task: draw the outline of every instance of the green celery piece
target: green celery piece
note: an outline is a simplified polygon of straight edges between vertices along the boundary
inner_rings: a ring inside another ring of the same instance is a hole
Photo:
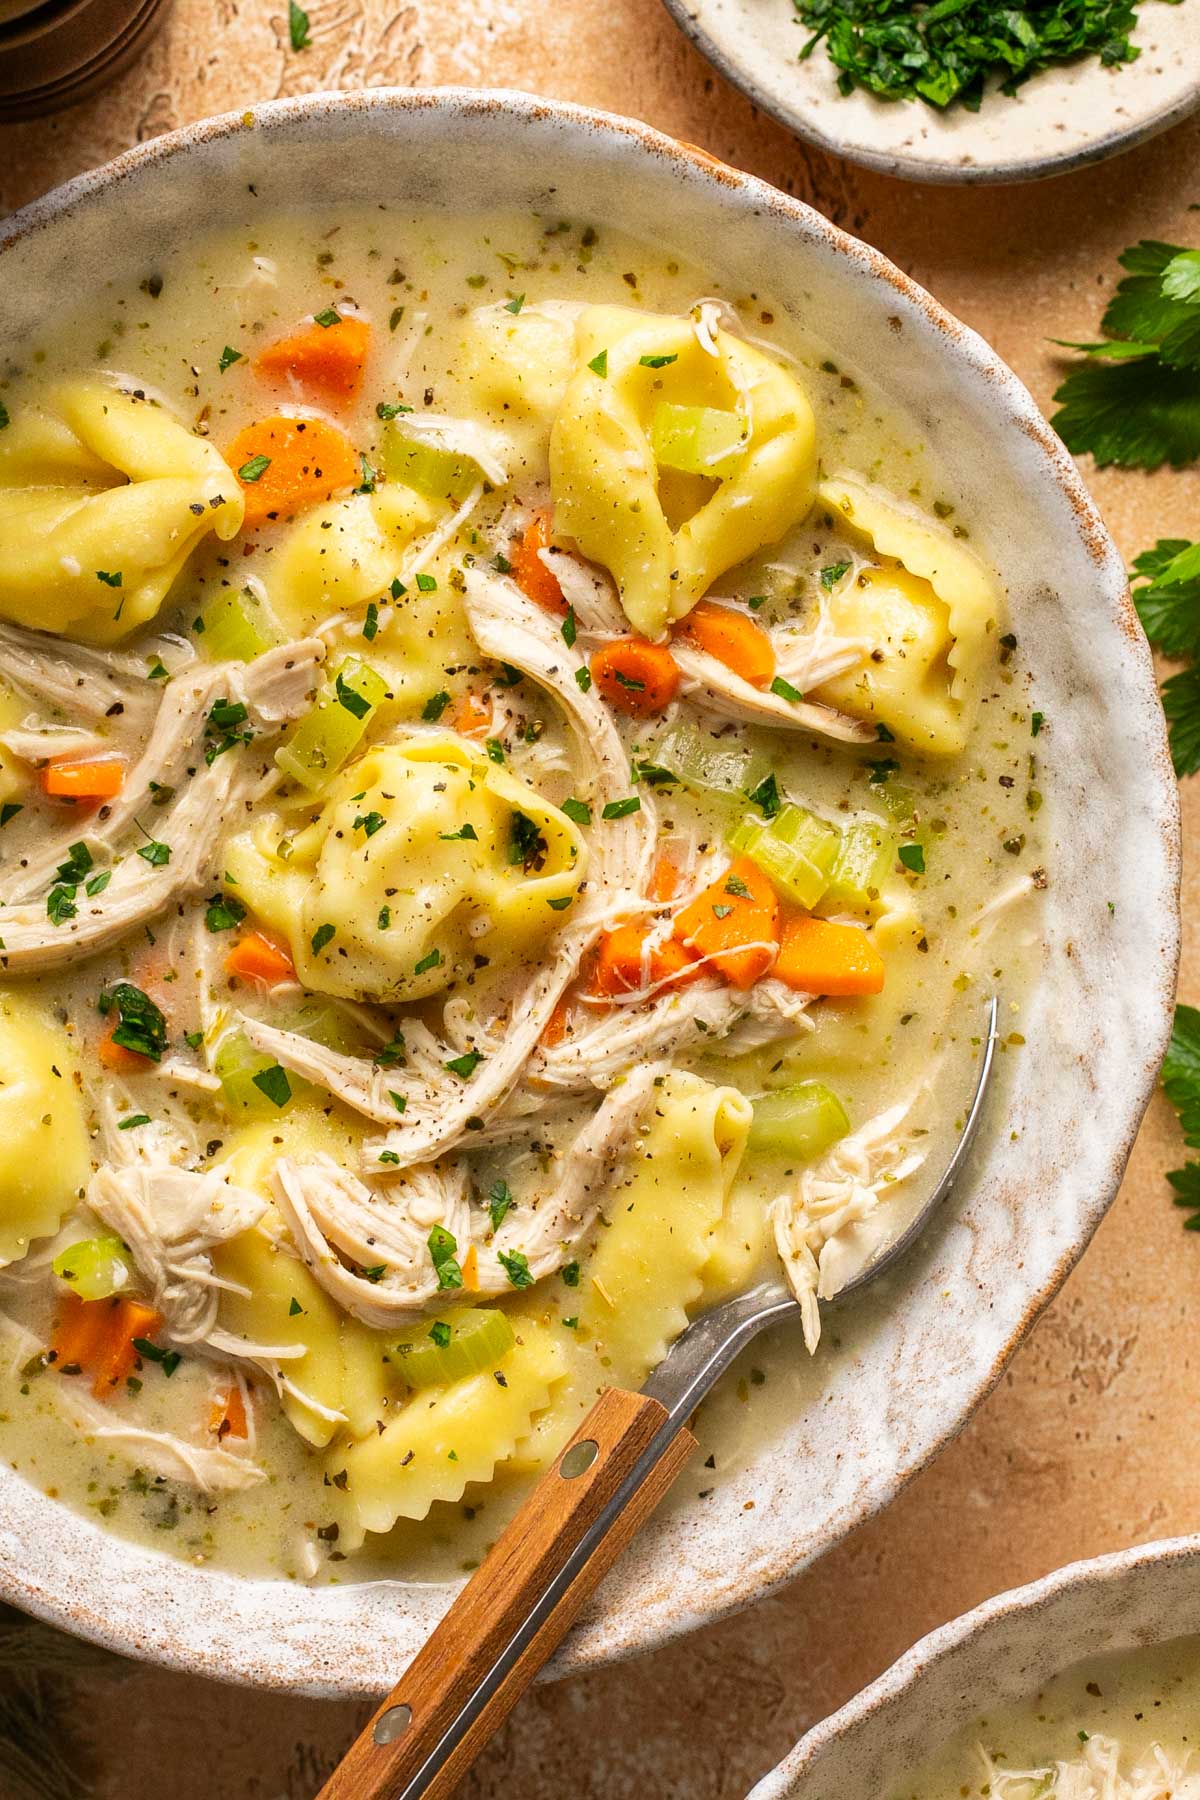
[[[362,1052],[362,1039],[351,1030],[344,1014],[330,1002],[308,997],[293,1009],[284,1009],[280,1015],[281,1028],[294,1032],[340,1054],[349,1055]]]
[[[824,911],[847,910],[869,912],[878,905],[880,890],[896,858],[897,849],[895,837],[880,821],[859,820],[842,828],[840,843],[821,904]]]
[[[650,442],[658,465],[689,474],[718,478],[728,474],[745,449],[747,437],[742,416],[736,412],[702,406],[679,405],[661,401],[653,416],[650,429]]]
[[[124,1291],[136,1282],[136,1269],[120,1238],[112,1235],[78,1241],[59,1253],[52,1263],[54,1273],[86,1301],[103,1299]]]
[[[747,1151],[764,1155],[805,1160],[815,1157],[849,1132],[850,1123],[842,1102],[827,1086],[817,1081],[806,1081],[759,1096],[753,1102],[754,1115],[747,1141]]]
[[[411,1388],[423,1388],[461,1380],[497,1365],[511,1350],[515,1342],[514,1330],[506,1314],[498,1309],[466,1308],[451,1313],[444,1322],[426,1319],[396,1342],[391,1358],[402,1380]],[[444,1323],[450,1331],[449,1342],[440,1346],[429,1334],[434,1323]]]
[[[254,1084],[254,1077],[275,1066],[275,1059],[254,1049],[241,1031],[232,1031],[221,1039],[213,1058],[213,1068],[221,1083],[222,1096],[230,1112],[275,1117],[288,1108],[279,1108]],[[296,1077],[289,1076],[293,1100],[301,1084]]]
[[[372,712],[387,695],[387,684],[381,675],[356,658],[346,658],[334,672],[331,680],[322,687],[312,708],[299,721],[286,742],[274,753],[278,768],[310,792],[318,792],[350,756],[364,736]],[[338,681],[368,705],[362,717],[345,705],[338,692]]]
[[[796,803],[786,803],[774,820],[766,823],[747,816],[728,834],[727,841],[732,851],[749,856],[783,894],[810,911],[824,896],[842,842],[839,830]]]
[[[457,506],[481,479],[479,466],[468,457],[441,449],[407,432],[403,420],[397,417],[387,423],[382,436],[380,453],[383,469],[388,477],[432,500],[445,500]]]
[[[751,751],[735,741],[716,740],[692,724],[681,721],[671,726],[651,747],[650,760],[674,774],[680,783],[698,796],[741,802],[772,772],[770,758],[758,751]]]
[[[213,661],[250,661],[283,641],[283,634],[266,606],[248,587],[240,591],[226,590],[219,592],[202,610],[200,616],[203,625],[202,644],[206,654]]]

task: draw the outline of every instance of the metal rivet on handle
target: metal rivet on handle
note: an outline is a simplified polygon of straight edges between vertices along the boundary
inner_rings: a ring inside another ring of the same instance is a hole
[[[388,1708],[376,1721],[373,1730],[373,1737],[376,1744],[383,1745],[394,1742],[400,1738],[410,1725],[412,1717],[411,1708],[406,1704],[400,1704]]]
[[[564,1455],[560,1463],[559,1472],[564,1479],[574,1479],[586,1472],[594,1463],[598,1454],[598,1445],[596,1441],[588,1439],[575,1444]]]

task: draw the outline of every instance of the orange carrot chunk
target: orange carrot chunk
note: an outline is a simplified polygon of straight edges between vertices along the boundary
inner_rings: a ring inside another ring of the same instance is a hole
[[[46,795],[89,800],[111,799],[122,791],[127,767],[123,759],[112,757],[87,759],[60,758],[48,763],[41,772],[41,784]]]
[[[600,693],[609,704],[634,717],[645,717],[661,711],[674,699],[680,680],[679,668],[668,649],[638,637],[629,637],[616,640],[600,648],[591,659],[590,671]]]
[[[778,954],[780,905],[772,885],[751,860],[739,856],[722,875],[678,914],[674,935],[700,957],[709,959],[705,966],[718,971],[733,987],[748,989],[772,968]]]
[[[471,1244],[464,1256],[461,1267],[464,1290],[470,1292],[479,1292],[478,1261],[477,1245]]]
[[[269,518],[290,516],[301,509],[329,498],[336,490],[356,484],[361,470],[354,447],[344,434],[323,420],[276,415],[245,426],[224,453],[245,494],[245,525],[254,527]]]
[[[268,987],[296,979],[295,969],[290,957],[282,947],[258,931],[250,931],[240,936],[227,954],[225,960],[225,972],[232,977],[255,982]]]
[[[528,598],[549,611],[566,614],[567,604],[558,580],[541,559],[539,552],[549,546],[548,518],[544,512],[538,512],[531,519],[522,536],[513,547],[510,558],[514,579]]]
[[[645,976],[643,972],[643,955],[648,928],[638,924],[625,924],[606,934],[600,939],[589,982],[589,990],[593,995],[610,997],[635,991],[664,982],[689,980],[702,971],[684,945],[671,938],[650,950]]]
[[[161,1329],[164,1322],[160,1314],[144,1302],[122,1297],[111,1310],[108,1328],[92,1366],[94,1374],[92,1391],[96,1398],[107,1398],[133,1371],[139,1356],[136,1340],[150,1340]],[[92,1303],[106,1305],[110,1302]]]
[[[775,676],[776,660],[771,642],[765,631],[740,611],[702,599],[677,627],[677,635],[723,663],[744,680],[757,687],[766,687]]]
[[[649,899],[664,903],[672,899],[677,891],[679,880],[679,869],[668,853],[662,851],[657,858],[651,877],[648,894]]]
[[[859,927],[813,918],[803,914],[791,914],[784,919],[780,952],[773,973],[789,987],[809,994],[829,996],[852,996],[880,993],[885,983],[885,965],[869,934]]]
[[[248,1419],[242,1387],[234,1380],[225,1391],[217,1395],[210,1410],[209,1429],[220,1440],[229,1437],[244,1439],[248,1436]]]
[[[64,1292],[58,1296],[58,1307],[52,1331],[51,1344],[55,1365],[61,1371],[87,1370],[92,1367],[109,1326],[109,1316],[115,1305],[113,1298],[85,1302],[74,1292]]]
[[[453,728],[462,735],[470,737],[482,737],[490,729],[493,719],[492,708],[481,695],[469,689],[460,697],[452,717]]]
[[[134,1074],[154,1068],[153,1059],[114,1042],[113,1034],[120,1024],[119,1017],[114,1017],[106,1034],[101,1038],[97,1047],[97,1054],[101,1065],[112,1072]]]
[[[566,1034],[571,1010],[571,1002],[568,996],[564,995],[558,1001],[538,1040],[541,1048],[552,1048],[562,1041]]]
[[[315,321],[264,349],[254,360],[255,373],[267,378],[292,378],[315,395],[339,405],[355,401],[361,388],[370,342],[370,325],[363,319],[353,316],[336,315],[329,324]],[[322,313],[321,321],[329,320],[329,313]]]

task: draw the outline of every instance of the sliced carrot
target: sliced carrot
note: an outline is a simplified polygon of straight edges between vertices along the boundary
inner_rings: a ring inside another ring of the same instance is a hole
[[[673,898],[677,891],[679,880],[679,869],[667,852],[661,852],[657,858],[651,877],[648,895],[650,899],[664,903]]]
[[[589,980],[589,991],[595,995],[608,997],[641,990],[645,986],[671,981],[688,981],[703,971],[685,947],[672,937],[649,951],[647,972],[643,975],[643,957],[649,927],[632,923],[617,927],[600,939]]]
[[[320,419],[275,415],[243,427],[224,453],[245,492],[245,525],[254,526],[271,517],[286,516],[330,497],[338,489],[356,484],[360,473],[358,457],[349,439],[332,425]]]
[[[215,1397],[210,1411],[209,1430],[221,1440],[228,1436],[244,1439],[248,1436],[248,1419],[242,1388],[238,1382],[232,1381],[227,1390]]]
[[[153,1068],[153,1060],[114,1041],[113,1034],[118,1027],[120,1020],[114,1017],[106,1034],[101,1038],[97,1047],[98,1058],[103,1067],[113,1072],[135,1074]]]
[[[478,1269],[478,1253],[476,1245],[471,1244],[463,1258],[461,1268],[464,1290],[471,1292],[477,1292],[479,1288]]]
[[[252,981],[264,986],[272,986],[297,979],[292,959],[283,948],[260,932],[250,931],[241,936],[227,953],[224,966],[227,974],[235,978]]]
[[[563,1040],[566,1035],[572,1004],[568,996],[564,995],[558,1001],[538,1041],[542,1048],[552,1048]]]
[[[567,604],[558,581],[542,560],[538,552],[549,547],[548,517],[543,511],[534,514],[521,537],[512,548],[510,558],[514,579],[527,597],[547,610],[562,614],[567,611]]]
[[[58,1369],[89,1370],[98,1355],[109,1326],[109,1316],[116,1303],[111,1299],[85,1301],[72,1291],[60,1295],[50,1342]]]
[[[857,927],[792,913],[784,918],[780,951],[772,974],[791,988],[814,995],[847,996],[879,993],[885,984],[885,964],[867,931]]]
[[[608,703],[632,716],[643,717],[662,711],[674,698],[679,686],[680,671],[668,648],[637,637],[629,637],[616,640],[600,648],[591,659],[590,670],[598,689]]]
[[[115,757],[78,759],[64,757],[48,762],[41,772],[41,784],[46,795],[89,800],[113,798],[122,791],[126,773],[125,759]]]
[[[292,378],[317,395],[336,403],[349,403],[356,399],[362,384],[371,335],[370,326],[365,320],[354,316],[339,315],[333,323],[326,325],[315,321],[264,349],[254,360],[255,373],[270,378]]]
[[[480,737],[486,734],[493,722],[493,709],[482,696],[473,690],[467,690],[459,699],[452,717],[453,728],[463,736]]]
[[[757,687],[766,687],[774,677],[776,664],[774,649],[766,632],[744,614],[732,608],[701,600],[677,627],[677,635],[723,663],[744,680]]]
[[[711,960],[704,966],[714,968],[733,986],[746,990],[769,971],[777,958],[781,910],[773,886],[751,860],[739,856],[726,871],[679,913],[675,925],[675,936],[698,955]]]
[[[135,1339],[150,1340],[161,1328],[164,1321],[157,1311],[144,1302],[122,1297],[110,1311],[107,1329],[98,1352],[91,1366],[94,1374],[92,1391],[96,1398],[107,1398],[132,1372],[139,1357]],[[90,1304],[107,1305],[111,1303],[101,1301]]]

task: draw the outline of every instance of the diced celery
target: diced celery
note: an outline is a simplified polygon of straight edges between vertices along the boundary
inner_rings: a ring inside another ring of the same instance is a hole
[[[257,1116],[274,1116],[283,1110],[297,1085],[294,1077],[285,1077],[287,1093],[282,1106],[255,1079],[266,1075],[269,1083],[278,1085],[280,1096],[285,1091],[278,1078],[284,1074],[276,1060],[254,1049],[241,1031],[232,1031],[222,1038],[213,1057],[213,1068],[221,1083],[223,1100],[232,1112],[253,1114]]]
[[[830,1089],[818,1081],[806,1081],[761,1096],[753,1101],[753,1119],[747,1141],[748,1151],[766,1155],[806,1160],[815,1157],[849,1132],[850,1123],[842,1103]]]
[[[288,739],[275,753],[276,764],[287,775],[311,792],[318,791],[349,757],[363,737],[372,712],[387,695],[387,682],[374,670],[356,658],[346,658],[334,672],[332,680],[322,687],[311,710],[301,718]]]
[[[201,611],[202,647],[212,661],[250,661],[283,641],[283,635],[267,606],[248,586],[240,591],[226,590],[218,593]]]
[[[879,900],[879,892],[896,858],[896,839],[880,821],[860,820],[843,827],[841,841],[822,901],[823,910],[848,909],[858,911],[870,911]]]
[[[403,419],[392,419],[384,428],[381,445],[381,462],[387,476],[430,499],[445,499],[457,505],[482,478],[478,466],[470,457],[444,450],[406,431]]]
[[[309,997],[293,1009],[283,1009],[277,1017],[281,1028],[302,1035],[328,1049],[347,1055],[362,1051],[362,1038],[353,1031],[344,1013],[330,1002]]]
[[[770,759],[761,752],[750,750],[735,739],[717,740],[690,723],[681,721],[669,727],[652,747],[649,760],[672,773],[682,785],[699,796],[743,800],[771,773]]]
[[[450,1313],[447,1318],[423,1322],[396,1342],[392,1356],[403,1382],[416,1389],[464,1379],[496,1364],[512,1349],[516,1337],[506,1313],[496,1309],[467,1308]]]
[[[747,438],[744,421],[740,413],[702,406],[678,405],[663,401],[657,408],[651,422],[650,442],[659,466],[695,475],[719,477],[726,473],[744,449]]]
[[[136,1274],[135,1267],[121,1240],[116,1235],[81,1240],[62,1251],[53,1261],[53,1271],[85,1301],[99,1300],[125,1290],[135,1282]]]
[[[824,896],[841,843],[839,830],[795,803],[787,803],[770,823],[746,817],[728,834],[729,847],[739,854],[748,855],[786,896],[810,911]]]

